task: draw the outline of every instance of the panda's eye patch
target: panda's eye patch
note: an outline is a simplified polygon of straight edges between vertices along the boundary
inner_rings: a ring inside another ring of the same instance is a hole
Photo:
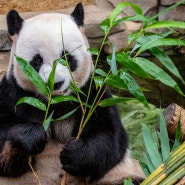
[[[62,59],[66,60],[66,58],[69,65],[70,69],[72,72],[76,70],[77,68],[77,61],[74,56],[67,51],[64,52],[63,50],[61,57]]]
[[[34,56],[31,62],[30,63],[31,66],[38,72],[39,71],[41,66],[42,66],[43,62],[43,61],[42,57],[38,54],[34,55]]]

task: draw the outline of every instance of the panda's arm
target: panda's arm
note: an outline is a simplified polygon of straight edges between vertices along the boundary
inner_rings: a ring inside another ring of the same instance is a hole
[[[43,151],[46,143],[46,134],[41,124],[34,122],[29,119],[24,119],[28,116],[23,112],[24,116],[21,116],[21,112],[19,108],[18,111],[19,115],[16,114],[15,109],[15,103],[21,94],[16,86],[10,81],[3,79],[0,85],[0,176],[17,176],[21,175],[29,169],[30,169],[28,164],[29,156],[32,155],[37,154]],[[28,111],[27,113],[31,118],[33,115],[33,113]]]
[[[65,170],[73,175],[84,176],[90,176],[92,180],[100,179],[106,172],[112,168],[122,160],[127,152],[128,146],[128,140],[127,135],[122,125],[117,108],[114,106],[104,108],[98,107],[96,111],[92,116],[88,123],[85,127],[79,140],[72,139],[72,140],[68,142],[64,149],[61,153],[61,162]],[[111,97],[110,93],[107,91],[103,98]]]

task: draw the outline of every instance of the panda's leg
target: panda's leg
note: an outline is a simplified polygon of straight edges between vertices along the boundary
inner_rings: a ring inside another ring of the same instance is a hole
[[[1,122],[0,135],[0,176],[11,176],[13,177],[22,175],[24,173],[30,169],[28,162],[29,158],[29,156],[37,154],[43,151],[46,141],[46,135],[41,125],[34,123],[29,123],[17,124],[17,125],[6,128],[2,127],[3,124]],[[35,160],[33,159],[32,163]]]
[[[98,180],[103,176],[111,169],[119,163],[125,156],[127,152],[128,148],[128,137],[126,132],[122,125],[118,111],[115,106],[105,107],[103,108],[98,106],[96,110],[92,115],[88,122],[84,128],[80,137],[77,141],[76,139],[71,139],[65,146],[61,154],[61,161],[64,170],[73,175],[78,176],[84,176],[89,177],[93,180]],[[106,91],[103,97],[105,99],[111,97],[109,91]],[[92,96],[89,98],[93,98],[93,94],[96,94],[96,91],[92,92]]]

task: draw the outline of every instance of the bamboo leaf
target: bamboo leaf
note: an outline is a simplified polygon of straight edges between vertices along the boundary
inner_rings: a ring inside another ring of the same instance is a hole
[[[133,21],[146,22],[150,19],[149,18],[143,15],[140,15],[138,14],[136,15],[123,17],[114,21],[113,24],[113,26],[117,26],[120,22],[127,21]]]
[[[163,50],[164,49],[162,49],[158,47],[159,48],[154,47],[156,48],[151,48],[150,50],[153,55],[164,65],[162,66],[166,66],[164,67],[169,70],[172,74],[178,78],[185,84],[185,82],[181,76],[178,70],[174,64],[171,59]]]
[[[53,111],[48,118],[44,121],[43,126],[45,131],[47,131],[47,129],[48,129],[50,124],[52,120],[52,118],[54,111]]]
[[[161,163],[162,165],[162,161],[161,156],[155,143],[154,138],[153,140],[152,134],[147,125],[143,124],[142,125],[142,132],[145,145],[147,152],[154,167],[155,168],[157,168]]]
[[[92,55],[94,55],[98,56],[99,54],[99,50],[96,48],[90,48],[88,49]]]
[[[35,98],[31,97],[22,97],[21,100],[20,98],[16,104],[16,106],[21,105],[19,104],[25,103],[35,107],[43,111],[46,111],[46,105],[41,101]]]
[[[100,23],[100,27],[105,34],[109,32],[110,26],[110,19],[109,18],[104,20]]]
[[[46,84],[37,72],[27,61],[22,58],[15,55],[17,61],[20,67],[29,80],[35,85],[38,90],[38,91],[47,96],[49,95],[49,91]]]
[[[182,91],[176,82],[163,70],[156,65],[145,58],[137,57],[136,56],[135,61],[142,69],[146,71],[157,80],[158,80],[164,84],[171,87],[175,89],[179,94],[184,95]]]
[[[113,44],[110,44],[112,52],[111,58],[110,60],[110,55],[108,58],[107,56],[107,61],[111,68],[112,73],[114,76],[117,72],[117,68],[116,57],[115,46],[114,48]]]
[[[99,68],[95,70],[95,73],[101,76],[106,77],[107,75],[107,73],[101,69]]]
[[[152,78],[148,72],[145,71],[147,70],[143,70],[143,68],[134,61],[135,60],[131,58],[127,53],[123,52],[122,53],[118,53],[116,56],[117,61],[127,69],[134,74],[141,77],[145,78],[152,79]]]
[[[180,21],[166,20],[164,21],[157,21],[146,27],[145,29],[149,29],[164,28],[170,28],[168,27],[175,28],[180,28],[185,29],[185,23]]]
[[[52,69],[49,76],[48,81],[47,83],[51,93],[52,92],[54,91],[54,85],[55,79],[54,81],[55,76],[55,72],[57,64],[57,61],[54,61],[52,67]]]
[[[102,107],[105,107],[114,105],[120,103],[129,101],[134,99],[134,98],[120,97],[114,97],[112,98],[108,98],[101,101],[100,101],[98,105]]]
[[[137,99],[139,101],[146,105],[148,107],[149,107],[147,103],[147,101],[143,93],[135,80],[128,72],[124,71],[122,71],[120,77],[125,83],[126,84],[128,89]]]
[[[124,9],[129,6],[131,6],[133,10],[134,10],[136,14],[138,14],[142,15],[143,13],[142,14],[142,9],[140,7],[133,3],[129,2],[121,2],[121,4],[120,2],[112,12],[110,16],[110,22],[112,26],[113,23]]]
[[[168,134],[166,123],[165,118],[164,120],[164,116],[161,112],[160,115],[160,131],[159,135],[160,141],[161,150],[163,162],[167,160],[170,154],[170,146]]]
[[[152,40],[142,45],[136,54],[137,57],[140,53],[141,53],[149,49],[154,47],[165,46],[185,46],[185,41],[179,40],[181,39],[171,38],[159,38],[161,39]]]
[[[59,118],[55,119],[55,121],[61,121],[66,119],[72,115],[77,111],[78,107],[69,112]]]
[[[129,179],[124,180],[124,185],[133,185],[132,181],[129,177]]]
[[[94,81],[96,86],[99,87],[97,86],[101,87],[104,83],[104,77],[100,76],[94,76]]]
[[[143,153],[143,156],[146,164],[151,174],[154,170],[155,170],[155,168],[151,161],[149,156],[145,153]]]
[[[72,96],[66,96],[68,95],[64,96],[56,96],[52,97],[51,102],[51,104],[54,104],[67,101],[73,101],[78,102],[80,101],[76,98]]]
[[[106,79],[106,83],[111,86],[117,88],[121,89],[125,89],[128,90],[127,87],[127,86],[124,81],[125,80],[121,79],[118,75],[109,75]]]

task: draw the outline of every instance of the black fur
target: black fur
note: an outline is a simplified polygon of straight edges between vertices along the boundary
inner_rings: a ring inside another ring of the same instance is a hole
[[[19,33],[22,27],[24,21],[23,20],[19,15],[17,11],[16,10],[13,10],[9,11],[9,12],[7,16],[7,19],[8,33],[12,36]]]
[[[83,131],[79,140],[74,139],[77,134],[80,121],[82,114],[80,108],[72,117],[68,118],[75,122],[75,126],[70,140],[66,144],[64,149],[61,153],[61,161],[65,170],[71,174],[82,176],[90,176],[93,180],[98,179],[103,176],[106,172],[122,160],[128,146],[127,134],[123,128],[116,107],[113,106],[104,108],[98,107]],[[9,170],[5,171],[1,168],[4,164],[4,162],[0,160],[0,175],[11,176],[12,173],[14,177],[20,175],[20,171],[25,172],[25,168],[27,164],[26,160],[29,155],[37,154],[44,150],[44,147],[46,143],[46,135],[41,124],[43,120],[44,114],[43,112],[29,105],[25,104],[17,106],[15,113],[14,111],[16,102],[22,97],[27,96],[37,97],[31,92],[25,91],[20,88],[13,77],[8,80],[4,77],[0,85],[0,142],[1,154],[3,151],[3,147],[8,140],[11,144],[12,148],[18,151],[15,158],[10,161],[7,165]],[[79,104],[75,102],[63,102],[51,107],[50,113],[54,110],[54,118],[57,118],[79,106]],[[17,166],[10,164],[13,160],[15,164],[21,159],[23,159],[21,163],[26,162],[17,170]],[[89,104],[91,104],[96,94],[96,88],[94,87],[91,93]],[[89,87],[89,81],[82,89],[86,95]],[[107,90],[103,97],[104,98],[112,97]],[[51,129],[53,133],[53,139],[56,140],[54,130],[52,128],[54,124],[51,124]],[[87,97],[82,96],[82,102]]]
[[[43,61],[42,57],[38,54],[36,54],[33,58],[31,62],[30,60],[30,64],[38,73],[43,63]]]
[[[123,159],[128,147],[128,140],[127,135],[122,125],[117,108],[113,106],[102,108],[98,106],[96,110],[91,117],[78,140],[75,139],[77,135],[82,115],[81,109],[80,108],[67,120],[74,123],[74,125],[70,139],[62,141],[55,128],[55,122],[51,123],[49,128],[51,135],[48,139],[42,125],[45,113],[27,104],[22,104],[17,106],[15,111],[16,104],[19,99],[26,96],[37,98],[47,105],[47,102],[45,98],[30,91],[23,90],[17,83],[15,77],[10,75],[8,80],[5,75],[0,84],[0,176],[19,176],[29,170],[28,161],[29,154],[33,156],[38,154],[44,150],[47,140],[52,139],[58,142],[63,142],[65,146],[63,151],[61,151],[60,158],[64,170],[73,175],[84,176],[90,176],[92,181],[100,178]],[[54,111],[53,119],[58,118],[72,110],[80,106],[78,102],[64,102],[55,104],[50,107],[49,114]],[[11,35],[19,33],[23,22],[16,11],[11,11],[7,17],[9,33]],[[79,26],[83,25],[84,14],[82,4],[79,3],[72,14],[76,22]],[[89,89],[90,79],[81,89],[85,93],[80,95],[82,102],[86,102],[86,96]],[[92,105],[93,102],[97,93],[97,89],[93,85],[91,92],[88,105]],[[112,97],[110,93],[107,89],[102,98],[103,99]],[[101,94],[105,90],[103,87]]]
[[[78,65],[77,66],[77,61],[74,56],[67,51],[64,52],[63,50],[61,57],[62,59],[66,60],[66,58],[69,65],[71,72],[73,72],[77,69]]]
[[[82,3],[78,3],[75,8],[73,12],[71,14],[75,21],[78,26],[83,26],[84,24],[83,19],[84,21],[84,11]]]

